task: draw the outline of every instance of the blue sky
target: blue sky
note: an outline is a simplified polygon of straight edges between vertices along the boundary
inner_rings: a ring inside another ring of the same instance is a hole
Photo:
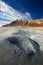
[[[2,0],[4,1],[15,9],[16,9],[22,12],[28,11],[32,16],[32,19],[38,19],[43,18],[43,0]]]
[[[43,0],[0,0],[0,25],[1,25],[5,24],[9,22],[9,23],[13,21],[13,20],[20,19],[28,20],[35,19],[39,19],[43,18]]]

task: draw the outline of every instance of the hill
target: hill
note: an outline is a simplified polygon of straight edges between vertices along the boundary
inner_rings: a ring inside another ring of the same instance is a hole
[[[18,20],[14,21],[9,24],[3,25],[3,27],[10,26],[26,26],[37,27],[43,27],[43,19],[38,19],[40,20]]]

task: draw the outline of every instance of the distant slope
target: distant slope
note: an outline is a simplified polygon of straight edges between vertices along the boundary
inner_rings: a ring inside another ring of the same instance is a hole
[[[14,21],[11,23],[3,26],[3,27],[10,26],[27,26],[38,27],[40,26],[43,27],[43,19],[38,19],[40,20],[18,20]]]

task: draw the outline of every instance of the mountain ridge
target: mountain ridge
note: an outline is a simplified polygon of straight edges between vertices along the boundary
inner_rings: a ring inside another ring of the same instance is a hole
[[[43,27],[43,19],[31,20],[18,20],[18,19],[14,21],[9,24],[3,25],[3,27],[10,26],[29,26],[36,27],[34,26],[39,27],[39,26]]]

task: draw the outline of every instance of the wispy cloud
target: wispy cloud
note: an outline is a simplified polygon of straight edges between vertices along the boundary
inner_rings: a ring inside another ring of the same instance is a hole
[[[14,9],[10,6],[1,0],[0,1],[0,21],[1,23],[0,24],[3,25],[3,23],[10,22],[17,19],[21,19],[25,20],[23,19],[27,20],[31,20],[32,19],[30,13],[28,12],[23,13],[25,14],[18,12],[20,11],[18,11]]]
[[[1,20],[0,21],[0,26],[10,23],[9,21]]]

